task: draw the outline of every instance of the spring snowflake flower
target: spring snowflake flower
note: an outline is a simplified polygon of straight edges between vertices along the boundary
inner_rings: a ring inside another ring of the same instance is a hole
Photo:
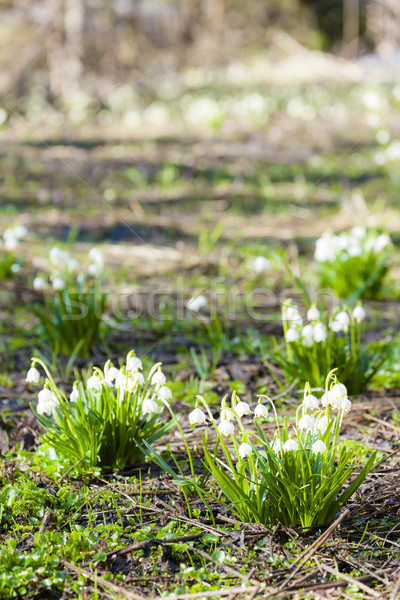
[[[316,306],[312,306],[307,312],[307,319],[310,321],[314,321],[319,319],[320,317],[320,312]]]
[[[307,347],[311,347],[313,344],[313,326],[310,324],[303,326],[302,333],[302,342],[303,346]]]
[[[350,411],[352,406],[352,402],[346,397],[347,398],[342,399],[339,404],[339,409],[345,411],[343,412],[348,412]]]
[[[35,385],[39,383],[40,379],[40,374],[38,370],[34,367],[33,367],[29,369],[27,373],[26,380],[28,383],[35,384]]]
[[[90,264],[87,269],[88,274],[92,276],[92,277],[96,277],[100,275],[102,270],[97,264]]]
[[[147,398],[143,401],[142,406],[142,413],[145,414],[153,413],[157,413],[159,409],[159,405],[153,400],[149,398]]]
[[[303,405],[306,410],[310,410],[313,411],[317,409],[319,405],[319,401],[317,397],[311,394],[310,394],[305,397],[305,398],[303,402]]]
[[[330,405],[330,398],[329,391],[323,394],[321,398],[321,403],[323,407],[326,407],[329,403]]]
[[[361,226],[354,226],[351,230],[352,235],[360,240],[365,238],[366,236],[366,231],[365,227]]]
[[[140,369],[142,369],[142,363],[141,359],[135,356],[133,356],[129,358],[127,368],[131,371],[136,371]]]
[[[93,391],[100,391],[102,386],[102,382],[100,378],[96,375],[92,375],[87,381],[87,389]]]
[[[325,444],[322,440],[317,440],[319,441],[314,442],[312,446],[312,452],[316,454],[321,453],[325,453],[327,450],[327,448]]]
[[[329,232],[325,232],[316,242],[315,255],[315,259],[319,262],[331,262],[335,260],[336,256],[336,250],[334,238]]]
[[[252,454],[253,451],[251,446],[249,443],[243,442],[238,448],[238,453],[240,458],[243,459],[248,456]]]
[[[317,420],[316,425],[317,429],[322,433],[320,434],[324,434],[328,426],[328,417],[325,415],[323,415]]]
[[[41,291],[45,289],[46,285],[46,283],[44,279],[42,277],[38,276],[34,278],[33,283],[33,289],[37,291]]]
[[[53,280],[52,285],[53,289],[56,291],[60,291],[64,289],[65,287],[65,283],[63,279],[58,277],[57,277]]]
[[[255,273],[260,273],[269,269],[271,265],[270,261],[266,258],[262,256],[257,256],[253,261],[251,265],[253,271],[257,272]]]
[[[300,337],[299,333],[294,329],[293,328],[289,328],[286,332],[285,337],[286,342],[290,343],[298,341]]]
[[[325,342],[327,337],[327,332],[326,328],[324,324],[319,322],[320,323],[316,323],[314,327],[313,332],[314,341],[318,343]]]
[[[260,403],[258,403],[254,411],[254,418],[266,418],[268,415],[268,408],[264,405]]]
[[[204,309],[208,309],[208,302],[205,296],[203,295],[198,295],[200,296],[193,297],[188,300],[186,304],[186,306],[190,311],[194,312],[198,312]]]
[[[166,378],[164,374],[161,370],[157,370],[152,377],[151,384],[154,385],[164,385],[166,382]]]
[[[282,451],[296,451],[299,449],[299,445],[297,441],[293,439],[289,438],[283,445],[282,449],[284,450]]]
[[[356,306],[353,310],[353,317],[357,323],[363,321],[366,316],[366,312],[363,307],[359,305],[360,306]]]
[[[161,386],[157,393],[162,400],[167,401],[171,399],[172,399],[172,393],[170,389],[167,386],[163,385],[165,386]]]
[[[92,262],[97,265],[102,266],[103,264],[103,255],[100,249],[96,247],[93,247],[89,252],[89,257]]]
[[[220,433],[227,437],[229,435],[233,434],[234,430],[234,425],[229,421],[225,419],[223,420],[221,420],[221,421],[217,428],[219,432]]]
[[[58,405],[58,401],[56,397],[50,389],[44,388],[39,392],[38,396],[38,400],[37,411],[39,415],[51,414],[53,408]]]
[[[135,387],[144,385],[145,383],[145,379],[142,373],[138,372],[134,372],[136,373],[133,373],[130,379],[134,382]]]
[[[272,451],[276,454],[281,454],[282,452],[282,445],[281,441],[279,437],[276,437],[273,442],[271,447]]]
[[[189,421],[190,425],[204,424],[206,421],[206,414],[199,408],[195,408],[189,415]]]
[[[310,431],[314,426],[315,424],[315,420],[311,415],[305,414],[300,419],[298,423],[298,428],[301,430],[306,430]]]
[[[118,374],[115,379],[115,387],[118,389],[124,388],[125,390],[127,377],[125,373],[124,374],[121,370],[117,372],[119,373]]]
[[[340,311],[336,316],[333,321],[331,325],[332,330],[337,333],[340,332],[347,332],[349,324],[350,324],[350,318],[347,312],[343,311]]]
[[[339,409],[341,405],[347,398],[347,392],[346,388],[343,384],[337,383],[330,389],[329,394],[329,401],[333,409]]]
[[[390,244],[391,241],[389,236],[385,234],[380,234],[375,240],[373,245],[373,249],[374,253],[379,253],[383,251],[386,246]]]
[[[288,306],[284,312],[284,319],[288,322],[292,323],[296,326],[302,326],[303,321],[299,311],[297,307],[295,306]]]
[[[6,250],[11,252],[15,250],[18,247],[19,243],[17,239],[13,237],[9,237],[9,238],[4,240],[4,246]]]
[[[54,246],[50,251],[49,256],[50,263],[58,270],[64,270],[70,258],[69,251],[64,251]]]
[[[105,372],[105,380],[108,385],[113,386],[117,378],[120,374],[119,370],[115,367],[109,367]]]
[[[237,405],[236,404],[235,410],[239,418],[240,418],[244,415],[249,414],[251,411],[248,403],[240,401]]]
[[[77,271],[79,268],[79,262],[74,258],[69,258],[67,263],[67,267],[68,269],[71,273]]]
[[[78,389],[74,387],[70,395],[70,402],[74,403],[78,401],[79,397],[79,393]]]

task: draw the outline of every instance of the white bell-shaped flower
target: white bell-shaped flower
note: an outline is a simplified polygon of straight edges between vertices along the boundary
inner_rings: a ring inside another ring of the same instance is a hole
[[[240,458],[243,459],[248,456],[252,454],[253,450],[251,445],[249,443],[245,442],[243,442],[238,448],[238,453]]]
[[[304,398],[303,405],[307,411],[308,410],[313,411],[317,409],[319,405],[319,401],[317,397],[311,394],[309,394]]]
[[[317,440],[317,441],[313,443],[312,448],[312,452],[316,454],[321,453],[325,453],[327,450],[326,444],[321,440]]]
[[[96,375],[92,375],[87,381],[87,389],[92,391],[96,391],[97,392],[101,390],[102,384],[102,380]]]
[[[191,298],[187,301],[186,306],[190,311],[194,312],[198,312],[202,310],[204,310],[208,308],[208,302],[205,296],[203,295],[199,295]]]
[[[366,236],[366,231],[365,227],[361,226],[354,226],[351,230],[352,235],[357,238],[361,240],[365,238]]]
[[[324,434],[328,426],[328,417],[325,415],[323,415],[317,420],[316,425],[317,429],[322,433],[320,434]]]
[[[163,385],[165,386],[161,386],[157,393],[162,400],[167,401],[171,399],[172,399],[172,393],[170,389],[167,386]]]
[[[136,372],[131,375],[131,378],[135,384],[136,388],[138,386],[142,386],[145,384],[145,380],[144,375],[140,372]]]
[[[276,437],[273,442],[271,448],[276,455],[277,453],[277,455],[282,453],[282,445],[281,441],[279,437]]]
[[[157,413],[159,409],[159,405],[153,400],[149,398],[145,398],[143,401],[142,406],[142,413],[145,414],[153,413]]]
[[[347,392],[346,388],[343,384],[337,383],[330,389],[329,394],[329,401],[331,406],[336,410],[340,409],[341,404],[347,397]]]
[[[220,433],[226,437],[234,433],[234,425],[230,422],[232,421],[225,420],[221,420],[221,421],[217,428],[219,432]]]
[[[260,403],[258,403],[254,411],[254,418],[266,418],[268,415],[268,407]]]
[[[303,322],[303,320],[297,307],[293,305],[291,305],[286,307],[286,310],[284,307],[284,320],[285,320],[290,323],[292,327],[295,326],[302,326]]]
[[[189,421],[190,425],[194,425],[203,424],[206,422],[206,414],[199,408],[195,408],[189,415]]]
[[[79,397],[79,393],[78,389],[74,387],[70,395],[70,402],[74,403],[78,401]]]
[[[52,282],[52,286],[55,291],[60,291],[64,289],[65,287],[65,282],[62,278],[58,277],[56,277]]]
[[[299,332],[292,328],[288,328],[285,334],[285,338],[286,342],[290,343],[298,341],[300,337]]]
[[[105,372],[105,380],[108,385],[113,386],[116,380],[120,373],[118,369],[115,367],[109,367]]]
[[[325,407],[329,404],[330,404],[330,400],[329,391],[323,394],[321,398],[321,404],[324,408]]]
[[[373,245],[373,249],[374,253],[379,253],[381,252],[390,244],[391,240],[389,236],[385,234],[380,234],[375,240]]]
[[[319,319],[320,317],[320,312],[317,307],[313,305],[310,308],[307,312],[307,319],[310,321],[314,321]]]
[[[127,366],[128,370],[132,371],[136,371],[137,370],[142,369],[142,363],[141,359],[135,356],[133,356],[129,358]]]
[[[235,411],[239,418],[240,418],[244,415],[246,415],[250,413],[251,411],[248,403],[240,401],[236,406],[235,409]]]
[[[305,414],[300,419],[298,423],[298,428],[301,430],[309,431],[314,427],[315,423],[315,419],[311,415]]]
[[[352,402],[346,397],[347,398],[342,399],[339,404],[339,409],[345,411],[343,412],[348,412],[350,411],[352,406]]]
[[[6,250],[12,252],[18,247],[19,243],[17,239],[13,237],[10,237],[4,240],[4,246]]]
[[[232,409],[223,407],[221,410],[220,417],[222,422],[224,420],[231,421],[235,419],[235,415]]]
[[[340,311],[336,316],[331,324],[331,327],[334,332],[347,332],[349,324],[350,324],[350,318],[347,312],[343,311]]]
[[[35,385],[39,383],[40,379],[40,374],[38,370],[34,367],[31,367],[28,371],[27,373],[26,380],[28,383],[35,384]]]
[[[38,400],[37,411],[39,415],[50,414],[52,411],[59,403],[57,398],[50,389],[44,388],[39,392],[38,396]]]
[[[324,324],[320,322],[319,322],[314,325],[313,332],[313,337],[315,342],[318,343],[325,342],[327,337],[327,332],[326,328]]]
[[[355,321],[360,323],[360,322],[364,320],[366,316],[366,312],[362,306],[358,305],[353,310],[353,317]]]
[[[166,382],[166,378],[164,374],[161,370],[159,370],[155,372],[152,377],[151,382],[152,385],[164,385]]]
[[[313,326],[310,324],[308,324],[303,327],[302,332],[302,345],[306,347],[311,347],[313,344]]]
[[[256,273],[260,273],[269,269],[271,265],[270,261],[265,257],[261,256],[255,257],[251,265],[252,270],[256,272]]]
[[[33,283],[33,289],[37,291],[41,291],[45,289],[46,285],[44,278],[38,276],[34,278]]]
[[[296,451],[299,449],[299,445],[297,441],[291,438],[289,438],[283,445],[282,449],[286,452],[287,451]]]

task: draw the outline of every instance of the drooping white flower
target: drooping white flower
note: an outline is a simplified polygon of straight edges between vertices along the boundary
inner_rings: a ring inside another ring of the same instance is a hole
[[[123,371],[119,370],[118,373],[118,374],[115,379],[115,387],[118,389],[123,388],[125,391],[127,376]]]
[[[10,237],[6,239],[4,239],[4,246],[6,250],[11,252],[15,250],[18,246],[19,244],[18,240],[14,237]]]
[[[63,290],[65,287],[65,282],[62,278],[56,277],[52,282],[52,286],[54,290],[59,291]]]
[[[101,274],[101,270],[97,264],[90,264],[87,269],[88,274],[92,276],[92,277],[96,277]]]
[[[155,372],[152,377],[151,382],[152,385],[164,385],[166,382],[166,378],[164,374],[161,370],[159,370]]]
[[[283,447],[281,441],[279,437],[276,437],[273,442],[272,446],[271,447],[274,453],[277,454],[281,454],[282,452]]]
[[[230,421],[234,420],[235,418],[234,411],[229,408],[222,407],[220,415],[221,421],[225,420]]]
[[[331,325],[332,330],[337,333],[338,332],[347,332],[350,321],[350,318],[347,312],[343,311],[340,311],[335,317]]]
[[[352,402],[346,397],[341,400],[339,404],[339,409],[345,411],[343,412],[348,412],[350,411],[352,406]]]
[[[271,264],[269,260],[265,257],[261,256],[257,256],[253,261],[251,265],[253,271],[257,272],[255,273],[260,273],[269,269]]]
[[[69,258],[67,263],[67,267],[68,269],[71,273],[77,271],[79,267],[79,261],[74,258]]]
[[[366,231],[365,227],[361,226],[354,226],[351,230],[352,235],[360,240],[365,238],[366,236]]]
[[[239,418],[246,414],[249,414],[251,411],[248,403],[240,401],[237,405],[236,404],[235,410]]]
[[[159,409],[159,405],[153,400],[149,398],[145,398],[143,401],[142,406],[142,413],[144,414],[153,413],[157,413]]]
[[[283,445],[282,449],[284,450],[282,451],[296,451],[299,449],[299,445],[297,441],[291,438],[289,438]]]
[[[268,415],[268,407],[260,403],[258,403],[254,411],[254,418],[266,418]]]
[[[342,402],[347,399],[347,392],[346,388],[343,384],[337,383],[330,389],[329,394],[329,401],[331,406],[336,410],[340,408]]]
[[[128,370],[132,371],[136,371],[137,370],[142,369],[142,363],[141,359],[135,356],[133,356],[129,358],[127,366]]]
[[[163,385],[165,386],[161,386],[157,393],[162,400],[167,401],[171,399],[172,399],[172,393],[170,389],[167,386]]]
[[[362,252],[362,247],[360,243],[353,243],[349,246],[348,251],[348,253],[350,257],[354,257],[361,256]]]
[[[44,279],[42,277],[38,276],[34,278],[33,283],[33,289],[37,291],[41,291],[46,288],[46,283]]]
[[[105,372],[105,380],[108,385],[112,386],[115,382],[120,373],[118,369],[115,367],[109,367]]]
[[[297,307],[295,306],[289,305],[291,306],[287,306],[286,310],[284,310],[284,318],[286,321],[291,323],[291,326],[302,326],[303,322],[303,320]]]
[[[194,312],[198,312],[204,309],[208,309],[208,302],[205,296],[203,295],[199,295],[191,298],[187,301],[186,306],[190,311]]]
[[[92,375],[87,381],[87,389],[93,391],[100,391],[102,386],[102,381],[98,376],[94,375]]]
[[[72,391],[71,392],[70,397],[70,401],[73,403],[77,402],[79,398],[79,393],[78,389],[74,387]]]
[[[326,328],[324,324],[320,322],[319,322],[314,325],[313,332],[314,341],[317,343],[325,342],[327,337],[327,332]]]
[[[19,240],[25,237],[28,233],[28,229],[23,225],[17,225],[12,229],[13,235],[15,238]]]
[[[385,234],[380,234],[375,240],[373,245],[373,249],[374,253],[379,253],[383,251],[386,246],[390,244],[391,240],[389,236]]]
[[[317,420],[316,425],[317,429],[323,434],[324,434],[328,426],[328,419],[326,415],[323,415]]]
[[[26,380],[28,383],[34,384],[38,384],[40,380],[40,374],[38,370],[34,367],[31,367],[28,371],[27,373]]]
[[[225,436],[227,436],[234,433],[234,426],[231,422],[231,421],[224,419],[225,420],[221,420],[221,421],[217,428],[219,432],[220,433]]]
[[[321,453],[325,453],[327,450],[327,448],[325,444],[322,440],[318,440],[312,444],[312,452],[316,454]]]
[[[288,328],[285,334],[285,338],[286,342],[290,343],[298,341],[300,337],[299,333],[294,329],[292,328]]]
[[[252,454],[253,450],[251,445],[249,443],[245,442],[243,442],[238,448],[238,453],[241,459],[242,459]]]
[[[323,394],[321,398],[321,403],[323,407],[326,407],[329,403],[330,405],[330,398],[329,391]]]
[[[95,264],[99,266],[103,266],[103,254],[99,248],[95,247],[93,247],[89,252],[89,257],[91,261]]]
[[[315,419],[311,415],[305,414],[300,419],[298,423],[298,427],[300,430],[304,430],[309,431],[314,427],[315,423]]]
[[[314,321],[319,319],[320,317],[320,312],[316,306],[311,306],[309,310],[307,312],[307,319],[310,321]]]
[[[189,423],[192,425],[202,424],[206,422],[206,414],[199,408],[195,408],[189,415]]]
[[[49,256],[50,263],[58,269],[63,270],[66,266],[70,257],[69,253],[68,251],[64,251],[57,247],[53,247],[50,251]]]
[[[336,249],[333,235],[326,231],[316,242],[315,255],[315,259],[319,262],[331,262],[335,260],[336,256]]]
[[[135,387],[144,385],[145,383],[145,379],[142,373],[138,372],[134,372],[131,376],[131,378],[135,385]]]
[[[306,409],[306,410],[310,410],[312,411],[317,409],[319,405],[319,401],[317,397],[311,394],[309,394],[304,398],[303,405]]]
[[[353,310],[353,317],[357,323],[363,321],[366,316],[366,312],[362,306],[358,305]]]
[[[58,400],[51,390],[46,387],[39,392],[38,396],[38,400],[37,411],[39,415],[47,414],[51,414],[53,408],[58,405]]]
[[[303,346],[307,347],[311,347],[313,344],[313,326],[310,324],[308,324],[303,327],[302,332],[302,342]]]

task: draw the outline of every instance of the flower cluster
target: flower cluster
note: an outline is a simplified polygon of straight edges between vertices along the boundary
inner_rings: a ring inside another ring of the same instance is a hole
[[[298,308],[290,302],[283,306],[283,317],[285,336],[286,342],[290,344],[298,343],[306,347],[312,347],[314,343],[320,344],[326,342],[330,331],[337,333],[347,333],[352,318],[357,324],[364,320],[366,313],[364,309],[361,305],[357,305],[353,310],[350,317],[349,311],[340,311],[332,318],[326,320],[317,307],[314,305],[307,311],[306,316],[309,323],[305,324]]]
[[[0,237],[0,278],[7,277],[17,273],[20,271],[21,265],[15,256],[15,251],[18,247],[21,240],[26,236],[28,232],[26,227],[22,225],[17,225],[6,229],[5,229]]]
[[[51,286],[56,291],[61,291],[73,283],[83,284],[88,276],[96,278],[103,274],[104,268],[104,262],[102,252],[97,248],[93,248],[88,252],[89,263],[86,267],[86,272],[82,269],[78,260],[72,257],[67,250],[63,250],[57,247],[53,247],[50,251],[49,256],[49,269]],[[33,288],[39,292],[48,288],[48,280],[43,276],[38,274],[33,281]]]
[[[333,262],[337,260],[346,261],[354,257],[359,257],[364,254],[379,254],[390,245],[391,241],[389,236],[385,234],[380,234],[368,233],[364,227],[360,226],[353,227],[350,234],[342,234],[336,235],[327,231],[316,241],[315,258],[318,262]]]

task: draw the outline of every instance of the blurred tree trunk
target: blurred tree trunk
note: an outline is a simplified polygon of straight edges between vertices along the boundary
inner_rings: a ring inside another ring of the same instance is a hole
[[[223,34],[225,13],[225,0],[207,0],[206,9],[206,13],[207,19],[211,33],[218,39],[221,39]]]
[[[83,72],[83,40],[85,16],[84,0],[50,0],[53,13],[53,28],[48,38],[47,53],[47,58],[49,70],[50,90],[51,94],[56,100],[65,101],[72,94],[81,88]]]
[[[378,53],[384,56],[391,56],[400,50],[400,0],[371,0],[367,6],[367,33],[372,40]]]
[[[349,59],[353,59],[357,57],[359,45],[359,0],[343,0],[343,36],[342,40],[343,44],[342,48],[342,52],[345,57]]]

